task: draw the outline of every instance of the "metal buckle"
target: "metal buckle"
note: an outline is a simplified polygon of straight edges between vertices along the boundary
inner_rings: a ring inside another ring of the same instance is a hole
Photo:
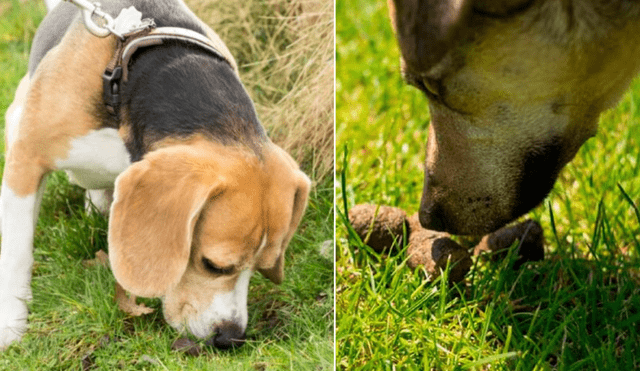
[[[98,37],[106,37],[113,34],[121,40],[132,34],[151,28],[155,28],[155,23],[153,19],[148,18],[142,19],[142,14],[133,6],[121,9],[120,13],[115,19],[101,9],[101,3],[93,2],[89,0],[64,0],[72,3],[81,9],[84,23],[89,32]],[[94,16],[102,20],[101,24],[96,23],[93,18]]]
[[[120,103],[120,96],[122,73],[122,67],[118,66],[113,69],[113,71],[106,70],[103,74],[103,100],[110,114],[117,115],[118,110]]]

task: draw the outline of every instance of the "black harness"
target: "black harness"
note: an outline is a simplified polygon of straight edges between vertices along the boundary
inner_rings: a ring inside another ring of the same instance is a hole
[[[117,47],[113,57],[108,64],[103,74],[103,100],[107,111],[113,116],[118,117],[121,102],[120,98],[122,93],[122,83],[128,81],[129,64],[133,55],[141,48],[160,45],[168,41],[177,41],[195,46],[208,52],[218,58],[225,61],[231,65],[227,58],[214,46],[211,40],[196,32],[188,29],[173,27],[164,27],[156,28],[154,25],[127,36],[123,39],[117,39]]]

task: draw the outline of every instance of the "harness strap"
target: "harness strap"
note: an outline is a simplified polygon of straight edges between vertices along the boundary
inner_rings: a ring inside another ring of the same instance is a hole
[[[232,66],[231,62],[217,49],[211,40],[196,32],[188,29],[173,27],[162,27],[158,28],[151,28],[145,29],[127,36],[123,40],[117,39],[116,51],[107,66],[103,75],[103,98],[107,111],[112,115],[118,117],[120,103],[120,97],[122,93],[122,82],[128,82],[129,63],[132,57],[139,49],[151,46],[161,45],[166,41],[177,41],[196,46],[207,51]]]
[[[108,63],[103,74],[103,98],[106,109],[110,114],[117,117],[120,104],[120,97],[122,90],[122,75],[123,77],[122,56],[125,46],[132,42],[137,38],[149,33],[151,29],[146,29],[133,34],[129,35],[123,39],[117,38],[117,42],[115,52],[112,58]]]

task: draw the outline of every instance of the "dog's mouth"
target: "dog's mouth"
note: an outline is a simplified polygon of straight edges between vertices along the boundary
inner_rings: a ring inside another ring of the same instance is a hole
[[[492,197],[488,196],[482,197],[470,197],[459,206],[450,206],[445,200],[441,202],[435,202],[428,196],[423,196],[419,214],[420,224],[426,229],[445,232],[455,235],[473,235],[480,236],[494,231],[505,225],[517,217],[511,214],[504,215],[496,212],[491,207],[492,201]]]

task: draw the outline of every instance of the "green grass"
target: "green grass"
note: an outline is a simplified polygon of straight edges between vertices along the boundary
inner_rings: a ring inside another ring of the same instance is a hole
[[[412,214],[417,211],[422,188],[424,152],[429,118],[426,99],[418,90],[404,84],[400,77],[398,48],[389,23],[384,2],[347,0],[337,2],[336,145],[337,201],[336,260],[337,366],[341,369],[504,370],[630,370],[640,368],[640,217],[634,209],[640,202],[640,81],[636,80],[619,105],[602,116],[598,136],[586,143],[571,164],[566,167],[548,198],[527,216],[539,221],[545,230],[545,261],[529,264],[517,271],[511,270],[512,259],[494,263],[474,258],[474,265],[465,282],[454,286],[444,284],[444,277],[432,283],[426,282],[424,272],[406,267],[404,249],[396,254],[377,254],[366,248],[358,238],[349,233],[343,216],[347,208],[363,203],[397,206]]]
[[[83,260],[92,258],[99,249],[107,250],[107,220],[98,214],[84,212],[83,190],[69,183],[64,173],[56,172],[49,177],[35,238],[35,261],[33,281],[33,300],[30,304],[29,329],[21,342],[0,353],[0,370],[83,370],[83,361],[93,369],[160,370],[285,369],[300,370],[332,369],[334,356],[333,327],[333,259],[322,256],[319,252],[320,245],[333,237],[333,196],[332,179],[316,172],[312,166],[313,158],[303,158],[304,169],[315,180],[307,213],[287,252],[284,284],[276,286],[257,274],[252,277],[248,301],[249,319],[246,346],[226,352],[210,349],[203,356],[195,357],[171,351],[170,346],[180,335],[163,321],[160,299],[142,299],[146,304],[157,310],[153,314],[137,317],[129,316],[119,310],[113,300],[115,282],[109,268],[100,267],[84,268]],[[30,41],[45,12],[41,1],[12,1],[0,3],[0,113],[2,120],[21,77],[26,73]],[[277,111],[278,106],[270,102],[258,101],[259,107]],[[263,49],[273,47],[274,40],[265,38]],[[278,14],[265,13],[261,19],[278,19]],[[251,66],[242,65],[242,73],[249,74]],[[270,129],[276,129],[278,124],[264,123]],[[250,92],[254,97],[260,95],[250,87]],[[299,66],[309,74],[309,66]],[[251,81],[246,85],[252,87],[255,83]]]

